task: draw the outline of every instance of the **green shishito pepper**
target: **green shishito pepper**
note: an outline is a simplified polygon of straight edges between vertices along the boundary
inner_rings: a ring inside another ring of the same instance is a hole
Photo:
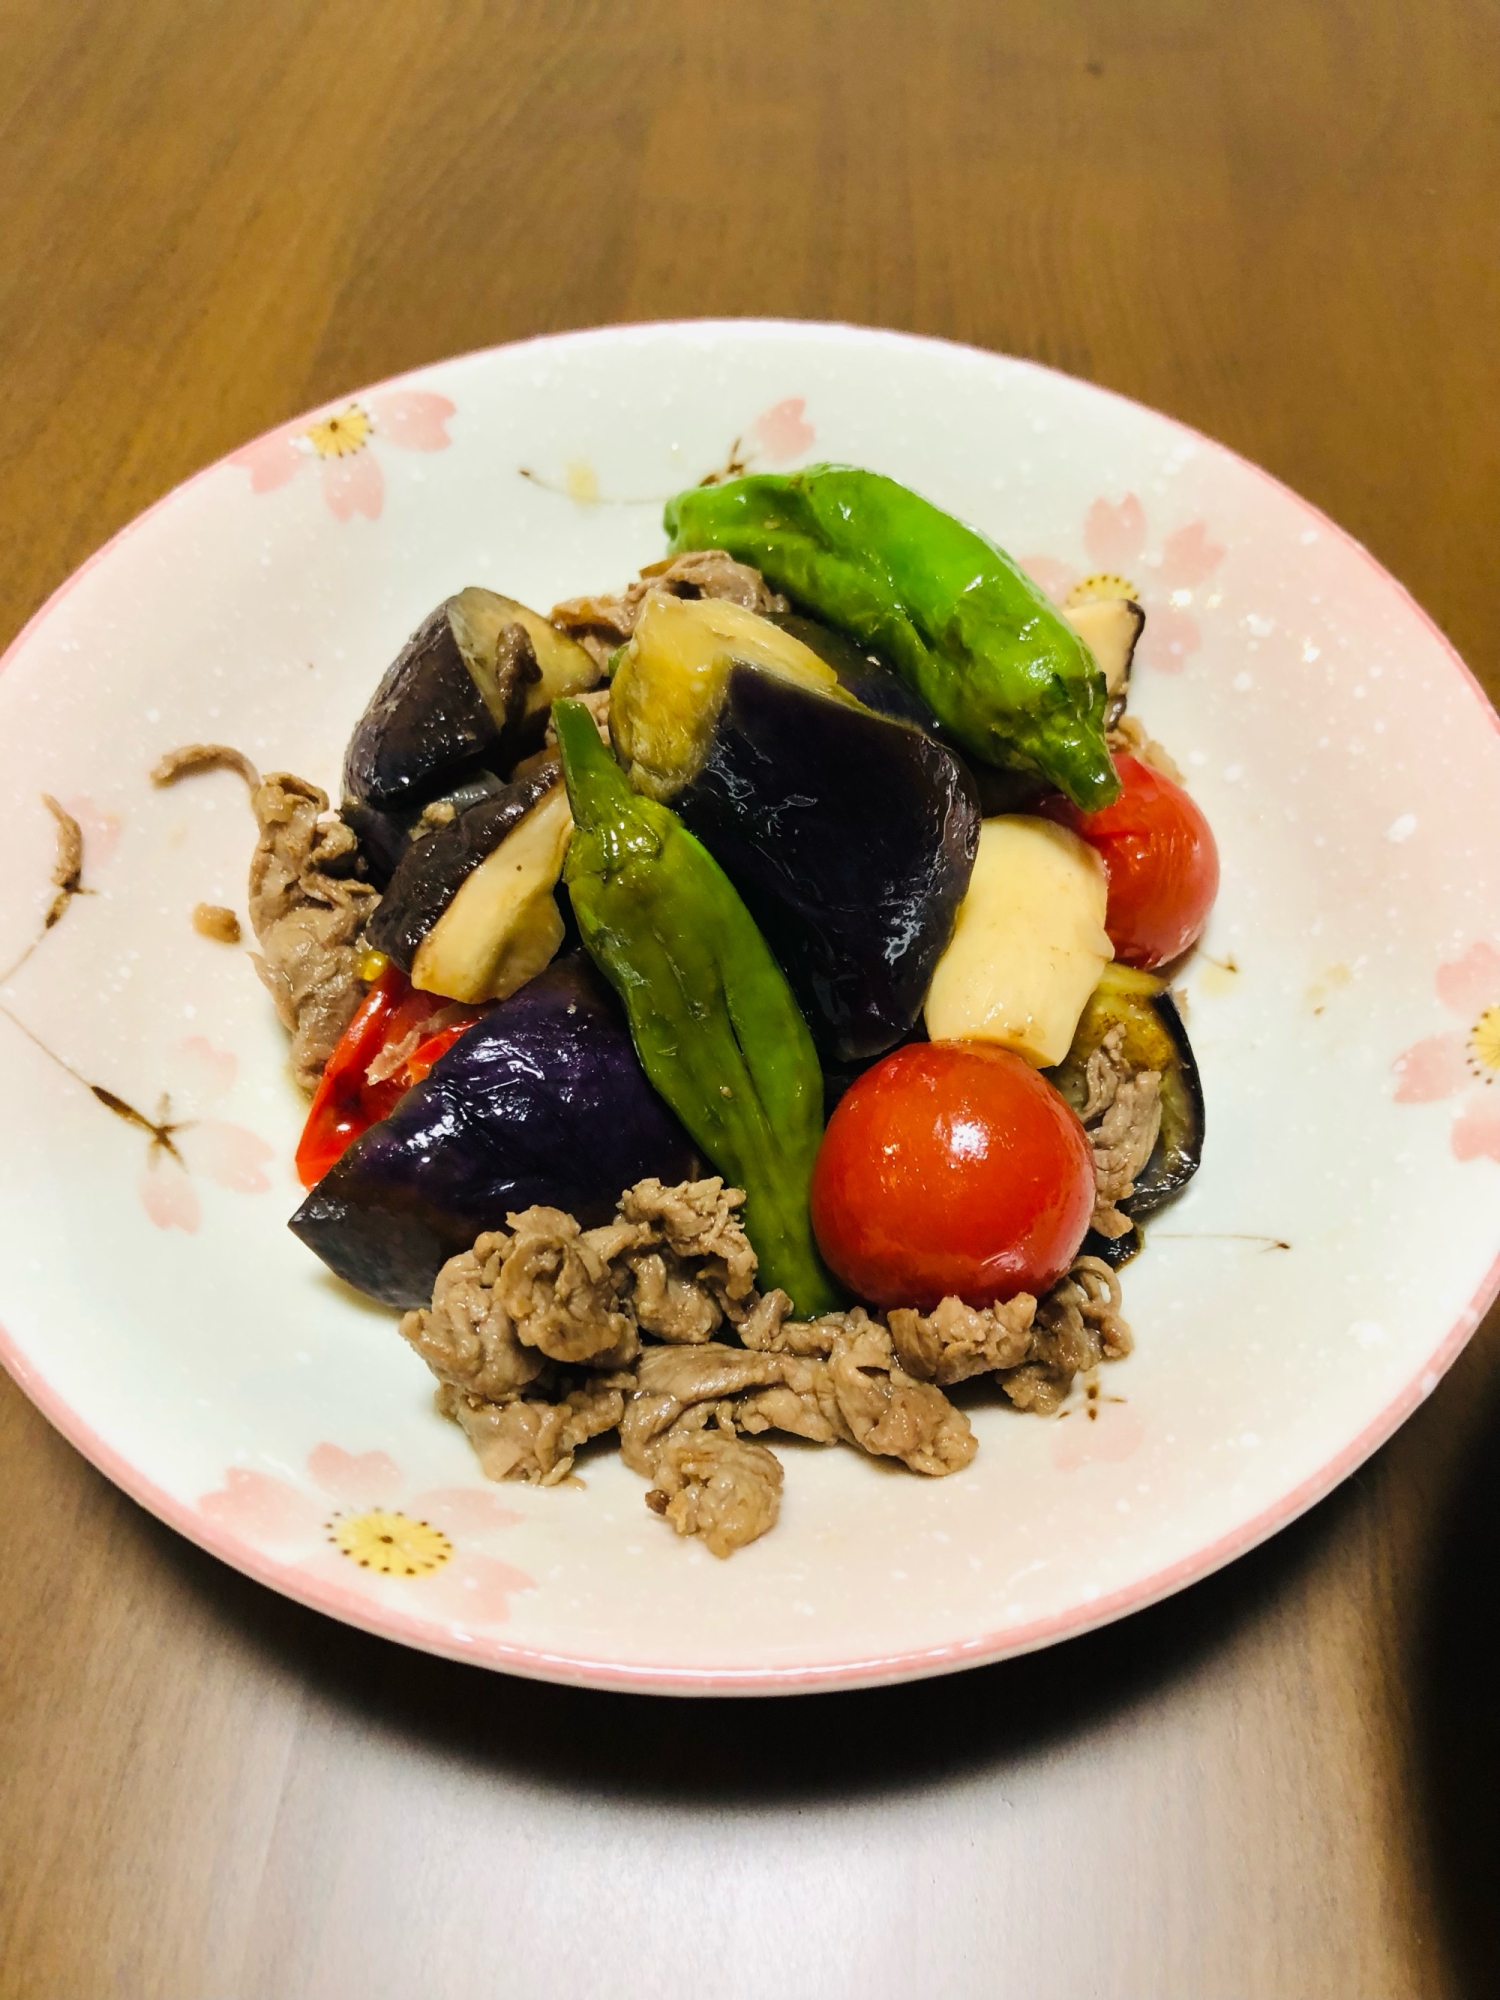
[[[775,590],[884,655],[923,699],[959,746],[984,763],[1040,775],[1087,811],[1104,807],[1117,797],[1120,785],[1105,741],[1105,683],[1086,645],[1021,569],[992,542],[892,479],[860,469],[824,464],[786,475],[753,475],[688,490],[667,503],[664,522],[674,553],[715,547],[761,570]]]
[[[552,710],[574,824],[563,872],[585,947],[623,999],[638,1056],[651,1082],[725,1180],[745,1190],[744,1225],[759,1258],[761,1284],[785,1289],[802,1317],[832,1310],[841,1302],[814,1244],[808,1210],[809,1179],[822,1134],[823,1083],[813,1041],[785,979],[741,899],[721,869],[670,809],[633,791],[581,702],[560,699]]]

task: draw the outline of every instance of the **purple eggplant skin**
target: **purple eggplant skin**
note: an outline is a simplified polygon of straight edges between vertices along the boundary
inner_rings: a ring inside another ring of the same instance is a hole
[[[802,1001],[825,1056],[842,1063],[881,1054],[908,1034],[921,1008],[936,962],[947,946],[974,863],[981,817],[971,776],[960,760],[914,725],[823,694],[739,661],[733,665],[702,764],[670,803],[738,887]]]
[[[941,727],[920,696],[890,667],[873,654],[863,651],[848,637],[812,619],[795,614],[772,614],[768,621],[796,638],[833,669],[845,690],[873,712],[910,722],[942,741]]]
[[[584,953],[554,963],[463,1034],[385,1119],[361,1136],[310,1192],[288,1226],[339,1278],[387,1305],[404,1309],[429,1304],[436,1275],[447,1258],[470,1248],[479,1233],[505,1227],[507,1214],[537,1204],[560,1208],[589,1226],[608,1220],[622,1191],[652,1174],[668,1185],[693,1177],[698,1165],[692,1143],[645,1077],[616,997]]]
[[[922,729],[964,764],[975,787],[983,817],[1029,812],[1051,788],[1045,780],[1031,775],[968,762],[918,694],[876,655],[862,651],[850,638],[815,621],[795,614],[776,614],[769,620],[805,644],[835,671],[842,686],[868,709],[912,723]]]
[[[462,612],[458,597],[445,600],[419,626],[384,675],[354,731],[347,749],[343,777],[343,793],[362,804],[384,809],[420,806],[485,762],[507,768],[506,749],[522,711],[526,687],[540,677],[530,639],[520,625],[507,626],[490,658],[471,667],[454,624]],[[478,676],[482,670],[490,682],[488,699]]]
[[[347,796],[340,807],[340,815],[358,838],[368,880],[377,888],[384,891],[411,845],[410,834],[426,808],[415,806],[387,811],[366,805]],[[482,768],[431,803],[452,805],[456,815],[467,812],[470,808],[496,796],[506,789],[506,780]]]
[[[526,814],[560,781],[560,766],[553,760],[525,779],[507,784],[407,845],[364,932],[364,941],[410,973],[418,948],[451,903],[461,886]]]

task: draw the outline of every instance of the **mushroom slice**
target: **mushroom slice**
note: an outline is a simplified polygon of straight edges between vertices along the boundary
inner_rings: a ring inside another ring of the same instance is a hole
[[[1063,615],[1086,644],[1105,677],[1107,696],[1106,724],[1111,727],[1125,709],[1134,651],[1145,622],[1145,608],[1129,597],[1091,599],[1066,609]]]
[[[508,997],[552,960],[563,939],[565,926],[554,894],[572,827],[565,789],[558,783],[521,817],[484,861],[467,878],[416,951],[411,968],[413,983],[422,990],[470,1003]]]

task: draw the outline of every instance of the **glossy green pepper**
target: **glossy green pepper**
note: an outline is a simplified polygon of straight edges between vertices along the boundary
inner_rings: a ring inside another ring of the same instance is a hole
[[[958,746],[986,764],[1040,775],[1086,810],[1100,809],[1118,796],[1119,782],[1105,740],[1105,683],[1087,646],[1019,567],[988,539],[888,477],[853,468],[825,464],[787,475],[754,475],[685,491],[667,504],[664,521],[674,553],[716,547],[760,569],[774,588],[883,655],[919,694]]]
[[[784,1288],[803,1318],[834,1309],[841,1300],[814,1244],[808,1208],[810,1176],[823,1131],[823,1084],[813,1041],[789,987],[743,902],[719,866],[667,807],[633,791],[581,702],[564,699],[553,712],[574,827],[563,873],[585,947],[623,999],[638,1056],[652,1084],[725,1180],[745,1190],[744,1225],[759,1259],[761,1284]]]

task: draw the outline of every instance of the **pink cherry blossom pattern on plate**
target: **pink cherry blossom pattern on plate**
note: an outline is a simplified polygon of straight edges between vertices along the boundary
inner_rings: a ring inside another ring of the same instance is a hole
[[[1395,1060],[1396,1103],[1424,1103],[1459,1098],[1460,1104],[1450,1130],[1450,1148],[1459,1162],[1485,1157],[1500,1163],[1500,950],[1492,943],[1480,940],[1458,959],[1440,965],[1434,982],[1439,999],[1464,1025],[1415,1043]]]
[[[787,463],[810,449],[815,441],[815,429],[805,418],[806,398],[788,397],[767,409],[749,425],[743,435],[742,449],[745,459],[763,458],[774,464]]]
[[[1127,492],[1119,502],[1100,496],[1088,507],[1083,526],[1083,543],[1093,569],[1081,578],[1072,567],[1044,553],[1022,557],[1019,564],[1047,595],[1066,609],[1100,596],[1129,596],[1142,604],[1148,614],[1136,654],[1136,663],[1168,673],[1179,673],[1201,645],[1201,630],[1190,610],[1198,586],[1208,580],[1224,558],[1225,548],[1211,540],[1203,521],[1191,520],[1165,537],[1157,554],[1150,555],[1147,513],[1137,494]]]
[[[173,1051],[170,1080],[176,1091],[163,1094],[154,1120],[140,1120],[149,1133],[147,1159],[137,1179],[137,1190],[148,1217],[159,1228],[196,1233],[202,1221],[201,1201],[190,1176],[197,1173],[216,1185],[236,1193],[264,1193],[273,1186],[267,1170],[275,1149],[252,1129],[231,1121],[193,1116],[193,1112],[218,1100],[234,1086],[239,1060],[231,1051],[218,1049],[202,1034],[184,1038]]]
[[[358,1607],[371,1599],[400,1600],[409,1612],[430,1614],[436,1623],[467,1629],[506,1623],[512,1594],[538,1588],[531,1577],[483,1545],[494,1536],[519,1524],[522,1517],[483,1488],[430,1488],[410,1495],[397,1464],[383,1451],[354,1454],[325,1441],[308,1453],[306,1486],[251,1468],[228,1467],[221,1487],[199,1497],[196,1509],[207,1521],[238,1536],[324,1586],[320,1596]]]
[[[77,822],[84,841],[85,852],[90,870],[103,867],[111,858],[120,839],[122,823],[118,815],[102,811],[90,796],[78,794],[59,801],[67,813]]]
[[[266,493],[283,486],[307,467],[319,467],[324,498],[335,518],[346,522],[358,513],[373,521],[381,515],[384,495],[384,476],[374,447],[377,442],[423,452],[441,451],[451,443],[446,426],[457,408],[450,398],[430,392],[406,389],[373,392],[360,401],[329,407],[311,419],[301,418],[272,432],[230,456],[226,462],[249,472],[252,493]]]
[[[1147,1427],[1142,1417],[1119,1398],[1109,1397],[1067,1412],[1073,1420],[1054,1431],[1050,1458],[1056,1471],[1072,1473],[1092,1463],[1119,1463],[1135,1454],[1147,1437]]]

